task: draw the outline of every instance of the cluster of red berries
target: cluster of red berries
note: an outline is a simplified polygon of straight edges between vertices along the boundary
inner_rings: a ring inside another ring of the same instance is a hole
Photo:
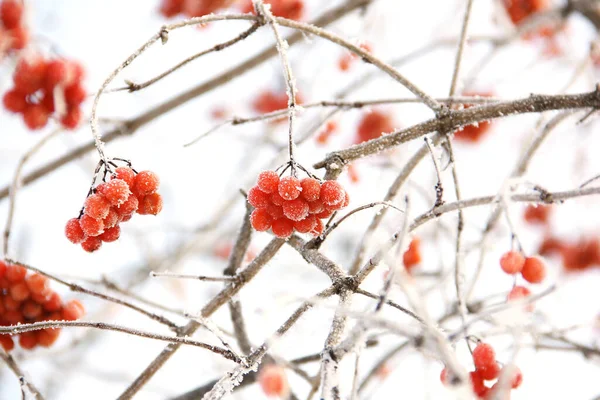
[[[349,70],[351,66],[359,57],[355,53],[351,52],[347,52],[338,60],[338,67],[341,71],[345,72]],[[358,46],[363,50],[370,53],[372,52],[372,46],[368,43],[362,43]]]
[[[99,249],[103,242],[115,242],[120,236],[120,223],[129,221],[136,212],[141,215],[156,215],[162,210],[163,202],[161,195],[157,192],[159,185],[159,178],[152,171],[144,171],[137,173],[129,167],[118,167],[109,181],[99,184],[86,199],[82,213],[79,218],[73,218],[68,221],[65,228],[65,234],[68,240],[75,244],[80,244],[85,251],[93,252]]]
[[[541,244],[539,250],[540,254],[549,256],[557,254],[562,257],[562,264],[566,271],[583,271],[591,268],[600,266],[600,240],[596,238],[583,237],[574,243],[570,243],[551,236],[545,238]]]
[[[50,282],[45,276],[35,273],[30,273],[23,267],[19,265],[7,264],[0,260],[0,325],[5,326],[54,320],[61,320],[74,321],[84,316],[84,306],[77,300],[72,300],[64,304],[59,295],[50,288]],[[0,344],[6,352],[11,350],[15,347],[14,338],[18,336],[18,341],[21,348],[30,350],[38,346],[49,347],[57,341],[61,329],[48,328],[17,334],[0,334]]]
[[[504,6],[512,22],[517,25],[529,17],[534,14],[548,9],[549,5],[548,0],[503,0]]]
[[[314,178],[308,177],[301,180],[293,176],[288,176],[280,179],[279,175],[274,171],[265,171],[259,174],[256,186],[252,187],[248,193],[248,201],[255,209],[251,216],[251,225],[258,231],[268,231],[270,228],[274,235],[281,238],[289,238],[295,230],[300,233],[310,233],[317,237],[323,232],[324,226],[322,219],[327,219],[336,211],[341,210],[349,204],[349,196],[339,183],[331,180],[322,182]]]
[[[420,238],[413,238],[410,243],[408,249],[404,252],[403,257],[403,262],[406,269],[410,273],[413,268],[420,264],[422,259],[420,247]]]
[[[491,122],[487,121],[483,121],[476,124],[471,124],[463,127],[454,132],[454,138],[459,141],[469,143],[475,143],[479,142],[482,138],[489,130],[491,126]],[[464,94],[465,96],[474,97],[476,96],[481,97],[491,97],[493,93],[489,92],[465,92]],[[474,106],[471,104],[465,104],[464,107],[465,109]]]
[[[394,122],[392,116],[388,113],[378,110],[374,110],[364,114],[358,124],[355,142],[357,144],[378,138],[384,134],[392,132],[395,130]]]
[[[82,113],[80,107],[86,97],[86,92],[82,84],[84,70],[80,64],[62,59],[49,60],[38,55],[31,57],[23,57],[18,63],[13,76],[14,87],[4,95],[3,102],[6,109],[14,113],[22,114],[25,125],[33,131],[45,127],[54,112],[61,123],[66,129],[75,129],[81,121]]]
[[[486,386],[485,381],[491,381],[497,379],[502,372],[502,369],[496,360],[496,355],[492,346],[485,343],[479,343],[472,353],[475,370],[470,372],[470,379],[473,391],[480,399],[493,399],[497,388],[497,382],[491,387]],[[518,367],[513,367],[509,382],[512,389],[516,389],[522,384],[523,376]],[[448,371],[445,367],[440,374],[440,381],[446,385],[451,383]]]
[[[229,7],[235,1],[231,0],[162,0],[159,10],[164,17],[169,18],[182,14],[188,17],[200,17]],[[271,4],[272,15],[289,19],[300,20],[304,13],[304,0],[265,0],[264,4]],[[251,0],[240,1],[240,11],[246,13],[254,12],[254,7]]]
[[[264,0],[264,4],[271,4],[271,12],[274,16],[294,20],[302,20],[305,10],[304,0]],[[242,4],[241,11],[245,13],[254,13],[254,7],[251,0],[246,0]]]
[[[546,276],[546,268],[542,260],[537,257],[525,257],[522,253],[512,250],[503,254],[500,260],[501,269],[506,273],[512,275],[520,273],[525,280],[530,283],[541,283]]]
[[[23,1],[18,0],[5,0],[0,2],[0,60],[4,54],[10,51],[22,50],[26,47],[29,41],[29,32],[23,23],[24,11]]]
[[[278,92],[267,90],[262,92],[253,100],[252,105],[253,110],[259,114],[265,114],[285,109],[288,107],[288,96],[286,92]],[[302,104],[304,100],[300,93],[296,93],[296,104]],[[286,116],[272,120],[273,123],[281,122],[286,120]]]

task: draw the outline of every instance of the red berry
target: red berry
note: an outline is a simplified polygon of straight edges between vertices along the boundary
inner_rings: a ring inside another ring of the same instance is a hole
[[[109,229],[107,229],[97,238],[104,242],[113,242],[119,239],[121,231],[119,225],[117,225]]]
[[[272,193],[277,191],[279,183],[279,178],[278,174],[274,171],[264,171],[259,174],[257,181],[257,185],[259,189],[265,193]]]
[[[356,143],[360,143],[378,138],[384,133],[389,133],[394,131],[394,125],[391,116],[381,111],[376,110],[365,114],[364,114],[358,125],[357,132]]]
[[[483,394],[487,389],[487,388],[484,384],[483,378],[481,376],[478,371],[474,371],[470,372],[470,379],[472,386],[473,392],[477,395],[479,396]]]
[[[403,261],[405,268],[409,271],[421,262],[420,241],[417,237],[411,240],[408,248],[403,255]]]
[[[17,65],[13,77],[13,81],[17,90],[25,94],[32,94],[43,88],[47,65],[43,59],[38,57],[34,59],[21,59]]]
[[[289,392],[289,385],[283,367],[273,364],[269,364],[261,368],[258,374],[258,381],[261,388],[266,395],[275,397],[286,398]]]
[[[0,3],[0,19],[2,23],[6,29],[11,30],[17,28],[21,24],[21,20],[23,15],[23,5],[20,1],[14,0],[5,0]]]
[[[121,221],[124,221],[123,217],[130,216],[135,212],[136,212],[139,206],[139,200],[135,195],[131,194],[125,202],[116,208],[117,213],[121,219]]]
[[[308,233],[312,231],[315,227],[317,224],[317,218],[313,215],[308,215],[302,220],[294,222],[294,226],[295,230],[301,233]]]
[[[132,191],[137,196],[148,195],[154,193],[158,190],[159,184],[160,182],[158,176],[154,173],[150,171],[142,171],[136,175],[133,186]]]
[[[119,216],[115,208],[111,207],[107,216],[104,218],[103,223],[105,229],[109,229],[115,226],[119,221]]]
[[[315,214],[316,217],[320,219],[327,219],[331,217],[333,215],[334,211],[329,209],[325,209],[319,213]]]
[[[274,219],[278,219],[283,217],[284,215],[283,208],[282,206],[278,206],[272,203],[269,203],[265,209],[270,216]]]
[[[449,383],[448,380],[448,372],[446,368],[445,369],[444,367],[440,373],[440,379],[441,383],[445,385]]]
[[[17,50],[21,50],[25,48],[29,42],[30,36],[29,32],[25,27],[20,26],[10,31],[9,34],[10,39],[12,39],[11,42],[12,49]]]
[[[325,207],[323,203],[320,199],[316,200],[308,203],[309,208],[309,212],[312,214],[316,214],[320,213],[325,210]]]
[[[14,311],[18,310],[21,306],[21,302],[15,300],[12,296],[6,295],[3,300],[3,305],[5,310],[8,311]],[[11,287],[9,289],[13,287],[11,285]]]
[[[284,216],[293,221],[300,221],[307,217],[309,213],[309,208],[307,202],[301,199],[297,198],[297,199],[284,202],[283,207]]]
[[[28,301],[24,303],[21,310],[23,315],[26,319],[31,319],[29,320],[35,319],[41,316],[43,311],[41,305],[32,300],[28,300]]]
[[[10,294],[13,299],[18,302],[22,302],[29,298],[31,293],[27,286],[27,284],[23,281],[13,284],[9,291]]]
[[[133,187],[135,179],[135,173],[131,168],[127,167],[120,167],[116,169],[114,174],[112,175],[112,179],[119,179],[125,181],[130,188]]]
[[[46,294],[50,289],[50,284],[48,278],[40,274],[34,273],[26,277],[25,281],[28,288],[32,294]]]
[[[281,179],[278,186],[278,192],[281,197],[285,200],[293,200],[297,198],[300,194],[302,190],[302,187],[299,180],[295,177],[291,176],[288,176]]]
[[[301,195],[303,199],[309,202],[315,201],[319,199],[321,190],[321,186],[320,182],[316,179],[310,177],[302,179],[301,183],[302,191]]]
[[[278,206],[282,206],[284,201],[285,201],[279,194],[278,192],[275,192],[271,194],[270,201],[274,204]]]
[[[521,371],[518,367],[514,366],[512,368],[512,374],[511,385],[512,389],[515,389],[519,387],[522,383],[523,379],[523,375]]]
[[[0,278],[3,278],[5,275],[7,269],[7,265],[1,259],[0,262]]]
[[[66,88],[64,93],[65,97],[65,101],[67,105],[74,108],[80,106],[85,100],[87,94],[84,88],[80,84],[76,83]]]
[[[30,350],[36,347],[37,343],[37,336],[35,332],[31,331],[32,332],[24,332],[19,335],[19,345],[24,349]]]
[[[349,203],[349,198],[346,192],[344,190],[344,201],[338,203],[333,205],[326,205],[326,208],[332,211],[338,211],[342,209],[348,205]]]
[[[260,231],[266,231],[270,229],[272,224],[273,220],[271,216],[266,210],[261,208],[262,209],[255,209],[252,213],[250,219],[252,225],[255,230]]]
[[[4,350],[8,352],[14,349],[14,342],[11,336],[5,334],[1,334],[3,335],[0,335],[0,344],[3,348]]]
[[[312,229],[310,233],[314,236],[318,236],[322,234],[324,229],[324,225],[321,219],[316,218],[316,224],[314,228]]]
[[[97,236],[103,232],[104,228],[103,222],[101,219],[97,219],[93,218],[86,214],[84,214],[79,221],[81,227],[83,231],[88,237],[92,237]]]
[[[111,203],[102,195],[97,193],[89,196],[86,200],[84,204],[85,208],[85,214],[95,219],[103,219],[109,214]],[[88,236],[93,236],[92,234]]]
[[[50,328],[37,331],[36,335],[37,335],[38,344],[43,347],[49,347],[55,343],[58,338],[60,333],[60,329],[55,329]]]
[[[70,108],[65,115],[61,117],[60,123],[66,128],[72,130],[76,129],[79,125],[83,116],[82,111],[78,108]]]
[[[495,352],[491,345],[484,343],[479,343],[473,351],[473,359],[475,366],[477,370],[484,369],[489,367],[493,367],[496,363],[496,357]]]
[[[525,258],[520,252],[514,251],[507,251],[500,259],[500,265],[503,271],[508,274],[515,274],[520,272],[523,268],[525,262]]]
[[[85,240],[86,236],[82,229],[78,218],[71,218],[67,223],[65,227],[65,235],[68,240],[75,244],[81,243]]]
[[[535,205],[531,204],[526,207],[524,214],[524,220],[531,224],[540,224],[542,225],[548,223],[548,222],[552,208],[546,205]]]
[[[330,180],[324,182],[321,186],[320,198],[326,206],[331,206],[339,204],[344,202],[345,196],[345,192],[343,188],[339,183],[335,181]]]
[[[23,113],[23,119],[26,126],[31,130],[37,130],[45,127],[49,119],[49,113],[43,105],[39,104],[31,104],[26,107]]]
[[[112,206],[118,206],[124,203],[128,199],[131,192],[129,186],[125,180],[119,179],[113,179],[109,181],[104,183],[103,183],[97,187],[96,192],[97,193],[105,197],[109,201]]]
[[[67,302],[64,306],[62,310],[62,319],[69,321],[74,321],[79,319],[85,314],[85,310],[83,305],[78,299],[74,299]]]
[[[163,203],[162,196],[158,193],[152,193],[152,194],[145,196],[141,199],[140,199],[138,208],[137,212],[141,215],[158,215],[161,211],[163,207]]]
[[[253,207],[258,208],[265,208],[269,205],[271,197],[270,195],[260,190],[256,185],[249,190],[247,197],[248,201]]]
[[[43,307],[46,311],[51,312],[59,311],[60,310],[62,306],[62,302],[59,294],[55,292],[53,292],[45,303],[43,303]]]
[[[531,283],[541,283],[544,279],[546,275],[546,269],[544,264],[539,258],[535,257],[527,257],[524,264],[521,272],[524,279]]]
[[[12,89],[5,93],[3,100],[4,107],[9,111],[15,113],[23,113],[27,107],[26,95],[22,93],[15,89]]]
[[[484,368],[477,369],[481,377],[485,380],[491,380],[495,379],[499,376],[500,372],[500,367],[497,362],[495,362]]]
[[[102,241],[99,236],[90,236],[83,242],[81,244],[82,249],[86,251],[91,253],[96,251],[101,248],[102,242]]]
[[[286,238],[290,237],[293,233],[294,229],[294,222],[286,218],[280,218],[280,219],[273,221],[271,228],[274,235],[280,238]]]
[[[159,10],[162,15],[167,18],[173,17],[182,12],[185,0],[162,0],[161,5]]]
[[[9,283],[15,283],[23,281],[26,277],[27,271],[23,266],[18,265],[8,264],[6,270],[5,277]]]
[[[46,86],[49,89],[53,88],[57,85],[62,83],[66,81],[67,76],[68,72],[68,66],[66,61],[60,59],[49,61],[48,65],[45,78]]]

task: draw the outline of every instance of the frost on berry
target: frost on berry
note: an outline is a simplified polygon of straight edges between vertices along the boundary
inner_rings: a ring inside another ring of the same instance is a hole
[[[477,396],[482,396],[487,389],[487,388],[484,383],[484,381],[479,372],[480,371],[472,371],[469,375],[473,391]]]
[[[345,196],[345,192],[342,186],[336,181],[328,180],[321,185],[321,189],[320,198],[326,206],[333,206],[344,202]]]
[[[109,229],[115,226],[119,221],[119,215],[114,207],[113,208],[112,206],[107,215],[103,220],[103,224],[105,229]]]
[[[138,214],[143,215],[155,215],[159,214],[163,207],[163,203],[162,196],[158,193],[154,193],[144,196],[139,202],[138,211],[137,209]]]
[[[269,203],[265,209],[270,216],[274,219],[278,219],[283,217],[284,216],[283,207],[281,206],[276,205],[272,203]]]
[[[125,202],[116,208],[117,213],[123,222],[123,218],[127,216],[131,216],[133,213],[137,211],[139,204],[139,200],[135,195],[131,194]]]
[[[138,197],[148,195],[153,193],[157,191],[159,186],[159,180],[158,176],[154,173],[150,171],[141,171],[135,176],[134,183],[132,188],[132,192]]]
[[[261,190],[256,186],[250,189],[247,197],[248,201],[253,207],[258,208],[263,208],[267,207],[270,201],[271,197],[270,195],[266,193]]]
[[[323,211],[324,211],[325,207],[323,203],[320,199],[316,200],[308,203],[309,208],[309,212],[312,214],[317,214]]]
[[[274,204],[280,206],[282,206],[284,201],[285,201],[279,194],[278,192],[275,192],[271,194],[270,201]]]
[[[294,222],[294,229],[300,233],[308,233],[310,232],[316,227],[317,223],[317,218],[313,215],[309,215],[304,218],[304,219]]]
[[[271,228],[274,235],[280,238],[289,238],[293,234],[294,228],[294,222],[284,217],[279,219],[272,222]]]
[[[95,237],[89,237],[83,242],[81,244],[82,249],[89,253],[99,250],[102,245],[102,240],[97,236]]]
[[[500,367],[497,362],[495,362],[485,367],[479,368],[478,371],[481,377],[485,380],[492,380],[496,379],[499,375],[500,371]]]
[[[125,180],[119,179],[113,179],[109,181],[101,184],[96,188],[96,193],[100,194],[106,198],[112,206],[118,206],[124,203],[128,198],[131,193],[129,186]]]
[[[315,226],[311,231],[310,233],[314,236],[316,237],[321,235],[322,234],[324,229],[324,225],[321,219],[317,218],[316,217],[316,222]]]
[[[288,176],[281,179],[278,186],[278,192],[281,197],[285,200],[293,200],[299,197],[302,190],[302,187],[299,180],[295,177],[292,176]]]
[[[259,174],[257,181],[257,185],[259,189],[265,193],[272,193],[277,191],[279,183],[279,178],[278,174],[274,171],[264,171]]]
[[[541,283],[544,279],[546,275],[546,269],[544,264],[539,258],[535,257],[527,257],[523,266],[521,273],[525,280],[531,283]]]
[[[125,181],[130,188],[133,187],[135,179],[135,173],[131,168],[127,167],[117,167],[111,179],[115,180],[119,179]]]
[[[103,232],[104,228],[103,222],[101,219],[97,219],[93,218],[86,214],[85,214],[79,219],[80,226],[84,233],[89,237],[97,236]]]
[[[270,229],[273,221],[273,219],[265,209],[255,209],[252,213],[250,219],[252,225],[255,230],[260,231],[266,231]]]
[[[320,198],[321,186],[320,182],[316,179],[308,177],[301,180],[301,184],[302,190],[301,197],[308,202],[316,201]]]
[[[115,226],[105,230],[102,234],[98,236],[98,240],[99,239],[103,242],[113,242],[119,239],[121,230],[119,225],[115,225]]]
[[[473,351],[473,359],[476,369],[480,370],[483,369],[493,367],[496,363],[496,357],[495,352],[492,346],[488,344],[484,343],[479,343]]]
[[[65,235],[69,241],[75,244],[79,244],[85,240],[86,236],[81,227],[78,218],[71,218],[67,223],[65,227]]]
[[[283,205],[283,212],[285,216],[289,219],[293,221],[299,221],[303,219],[308,216],[309,212],[309,208],[307,202],[299,198],[293,200],[285,201]]]
[[[523,268],[525,262],[525,258],[520,252],[514,251],[507,251],[500,259],[500,265],[503,271],[508,274],[516,274],[520,272]]]
[[[84,206],[84,211],[86,215],[95,219],[103,219],[109,214],[111,204],[105,197],[99,194],[91,194],[86,200]]]

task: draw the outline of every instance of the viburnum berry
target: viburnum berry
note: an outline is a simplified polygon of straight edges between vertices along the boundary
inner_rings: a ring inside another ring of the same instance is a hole
[[[264,4],[271,4],[271,11],[274,16],[281,17],[289,19],[298,20],[302,19],[304,12],[304,0],[264,0]],[[254,7],[251,0],[244,0],[241,10],[245,13],[254,13]]]
[[[29,129],[33,130],[37,130],[42,128],[46,126],[49,119],[49,112],[42,105],[38,104],[28,104],[23,113],[23,120],[25,124]]]
[[[517,301],[528,297],[532,294],[528,288],[521,286],[514,286],[511,290],[507,296],[507,301]],[[534,305],[532,304],[528,304],[525,308],[526,311],[533,311],[534,307]]]
[[[139,206],[139,200],[135,195],[131,194],[126,201],[116,208],[115,210],[123,222],[122,218],[128,215],[131,215],[136,212]]]
[[[13,77],[13,82],[17,90],[27,95],[32,94],[43,88],[44,84],[45,76],[47,69],[47,63],[42,57],[34,56],[36,57],[21,58],[16,67]]]
[[[496,364],[496,355],[494,350],[492,346],[488,344],[482,342],[477,345],[473,351],[473,359],[475,366],[478,370],[487,368],[492,367]]]
[[[280,196],[279,192],[275,192],[271,194],[270,201],[274,204],[278,206],[282,206],[285,199],[282,199],[284,198]]]
[[[581,238],[578,242],[571,244],[563,244],[560,249],[560,253],[562,257],[562,262],[565,269],[569,271],[579,271],[584,270],[590,267],[600,265],[600,240],[596,238]]]
[[[403,255],[403,262],[405,267],[407,271],[409,271],[420,263],[422,259],[420,249],[420,242],[419,238],[415,238],[411,240],[408,248]]]
[[[3,98],[3,103],[5,108],[9,111],[15,113],[23,113],[26,109],[28,105],[26,98],[26,94],[22,93],[15,89],[13,89],[6,92]]]
[[[553,207],[541,204],[537,205],[529,204],[525,209],[523,216],[524,220],[530,224],[538,224],[542,225],[547,224]]]
[[[299,180],[295,177],[292,176],[288,176],[281,179],[278,186],[278,192],[281,197],[285,200],[293,200],[299,197],[302,190],[302,187]]]
[[[35,273],[28,275],[25,280],[28,288],[32,293],[40,294],[44,294],[49,291],[50,285],[48,278],[42,275]]]
[[[43,347],[50,347],[55,343],[58,338],[60,333],[60,329],[54,329],[48,328],[50,329],[45,329],[37,331],[37,336],[38,344]]]
[[[0,3],[0,20],[6,29],[11,30],[17,28],[21,24],[21,20],[24,12],[23,8],[23,4],[19,1],[15,0],[5,0]]]
[[[24,349],[30,350],[36,347],[37,345],[37,337],[35,333],[36,332],[22,332],[19,336],[19,345]]]
[[[101,219],[97,219],[93,218],[86,214],[84,214],[79,220],[80,225],[83,231],[88,237],[92,237],[97,236],[103,232],[104,228],[103,222]]]
[[[520,252],[514,251],[508,251],[501,256],[500,260],[500,264],[501,268],[505,273],[510,274],[516,274],[521,272],[523,268],[525,262],[525,258]]]
[[[324,225],[322,221],[322,220],[317,217],[316,220],[316,224],[314,228],[312,229],[310,233],[314,236],[319,236],[323,233],[324,229]]]
[[[78,127],[82,119],[83,115],[81,109],[77,108],[70,108],[65,115],[61,117],[60,121],[63,127],[68,129],[73,130]]]
[[[97,193],[89,196],[86,200],[84,204],[84,214],[92,218],[101,220],[105,218],[108,214],[110,210],[111,204],[103,195]],[[94,236],[93,234],[89,236]]]
[[[361,143],[378,138],[385,133],[389,133],[394,131],[394,123],[392,117],[387,113],[379,110],[375,110],[364,114],[358,124],[355,143]]]
[[[148,195],[153,193],[157,191],[160,183],[158,176],[154,173],[150,171],[140,171],[135,177],[133,186],[131,190],[137,197]]]
[[[533,14],[537,13],[544,10],[548,8],[549,6],[548,0],[503,0],[504,6],[510,18],[515,25],[519,24]]]
[[[331,217],[333,215],[334,211],[329,209],[325,209],[325,208],[319,213],[317,213],[315,214],[317,218],[323,219],[327,219]]]
[[[116,225],[111,228],[107,229],[100,235],[97,237],[103,242],[113,242],[119,239],[121,231],[120,226]]]
[[[54,291],[51,295],[42,305],[45,310],[49,312],[53,312],[58,311],[61,309],[62,305],[62,300],[59,294],[55,292]]]
[[[471,143],[475,143],[479,142],[490,129],[492,124],[488,121],[482,121],[475,124],[470,124],[463,127],[459,129],[454,132],[454,138],[462,142]],[[491,97],[493,94],[490,92],[466,92],[462,95],[473,97]],[[466,109],[473,107],[473,104],[465,104],[464,107]]]
[[[307,202],[299,198],[293,200],[285,201],[283,205],[283,212],[285,216],[289,219],[293,221],[300,221],[307,217],[309,213],[309,207]]]
[[[37,318],[42,315],[43,311],[42,306],[38,303],[32,300],[28,300],[23,304],[22,309],[23,316],[27,319],[28,319],[32,320]]]
[[[342,186],[337,182],[332,180],[324,181],[321,187],[320,198],[326,206],[332,206],[338,204],[343,203],[345,196],[345,192]]]
[[[5,277],[10,283],[14,283],[23,281],[25,279],[27,272],[27,270],[23,267],[19,265],[9,264],[6,270]]]
[[[64,91],[65,101],[69,107],[77,107],[81,105],[85,100],[87,94],[83,86],[77,83],[67,87]]]
[[[114,207],[111,207],[108,214],[107,215],[103,220],[103,224],[105,229],[109,229],[115,226],[119,221],[119,215]]]
[[[162,196],[158,193],[151,193],[151,194],[144,196],[139,202],[137,213],[141,215],[158,215],[162,211],[163,203]]]
[[[85,309],[82,303],[78,299],[73,299],[64,305],[62,311],[62,316],[64,320],[70,321],[74,321],[80,319],[85,313]]]
[[[272,203],[269,203],[265,209],[270,216],[274,219],[278,219],[283,217],[284,216],[283,207],[281,206],[276,205]]]
[[[535,257],[527,257],[523,266],[521,273],[525,280],[531,283],[541,283],[544,279],[546,275],[546,269],[544,264],[539,258]]]
[[[264,393],[268,396],[277,396],[281,398],[286,398],[289,393],[289,385],[283,367],[273,364],[269,364],[264,366],[259,370],[258,379],[259,384]]]
[[[317,200],[320,198],[321,190],[321,185],[319,181],[314,178],[308,177],[300,180],[301,188],[301,197],[308,202],[312,202]]]
[[[269,194],[264,192],[256,186],[250,189],[247,197],[248,201],[253,207],[258,208],[264,208],[268,206],[272,197]]]
[[[126,182],[129,187],[129,188],[133,187],[135,179],[135,173],[131,168],[127,167],[120,167],[116,168],[114,173],[111,178],[113,180],[122,180]]]
[[[328,121],[325,127],[316,137],[316,139],[317,143],[322,145],[326,144],[331,136],[338,130],[338,126],[337,122],[333,121]]]
[[[304,219],[297,221],[294,222],[294,226],[295,230],[301,233],[308,233],[312,231],[315,227],[317,224],[317,218],[313,215],[307,215]]]
[[[83,231],[81,227],[79,219],[75,218],[71,218],[67,223],[65,227],[65,235],[69,241],[75,244],[78,244],[82,242],[86,239],[86,235]]]
[[[19,303],[24,301],[29,298],[31,293],[30,292],[28,288],[26,283],[24,281],[13,284],[10,289],[9,292],[12,298]]]
[[[478,396],[482,396],[487,389],[487,388],[484,383],[484,381],[479,372],[479,371],[475,370],[477,371],[472,371],[469,375],[472,386],[473,392]]]
[[[254,229],[258,231],[266,231],[270,229],[273,222],[273,219],[269,213],[264,209],[260,208],[254,210],[251,215],[251,223]]]
[[[259,174],[257,181],[257,185],[260,190],[265,193],[272,193],[278,191],[279,179],[279,175],[274,171],[264,171]]]
[[[291,220],[284,217],[273,221],[271,228],[274,235],[280,238],[289,238],[293,234],[294,228],[294,222]]]
[[[102,243],[102,239],[101,241],[100,237],[96,236],[97,237],[89,237],[83,242],[81,244],[82,249],[89,253],[96,251],[101,248]]]
[[[491,380],[495,379],[499,376],[501,368],[497,362],[495,362],[485,367],[484,367],[477,369],[481,377],[485,380]]]
[[[312,214],[317,214],[323,211],[324,211],[325,207],[323,203],[320,199],[317,199],[317,200],[309,202],[308,204],[309,208],[309,212]]]

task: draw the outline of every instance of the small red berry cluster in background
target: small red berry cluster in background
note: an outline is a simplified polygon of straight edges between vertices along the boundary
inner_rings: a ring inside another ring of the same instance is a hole
[[[527,223],[534,225],[546,225],[549,221],[550,216],[552,211],[552,207],[547,205],[535,205],[531,204],[526,207],[524,211],[523,218]]]
[[[117,167],[109,181],[101,183],[91,190],[85,202],[84,207],[78,218],[73,218],[68,221],[65,228],[65,235],[73,244],[80,244],[83,249],[88,252],[93,252],[99,249],[103,242],[115,242],[120,236],[120,223],[129,221],[135,213],[142,215],[156,215],[162,210],[163,202],[161,195],[157,192],[159,185],[159,177],[151,171],[142,171],[138,173],[130,167]]]
[[[403,262],[406,269],[409,273],[420,263],[422,259],[420,247],[420,238],[415,238],[411,240],[408,248],[403,255]]]
[[[248,201],[255,209],[251,216],[251,225],[258,231],[268,231],[270,228],[274,235],[281,238],[288,238],[296,231],[300,233],[310,233],[317,237],[323,232],[324,226],[322,220],[330,217],[334,212],[342,209],[349,204],[349,196],[340,184],[335,181],[327,181],[321,182],[314,178],[308,177],[301,180],[293,176],[288,176],[280,179],[279,175],[274,171],[265,171],[259,174],[256,186],[252,187],[248,193]]]
[[[487,121],[483,121],[476,124],[472,124],[465,126],[458,130],[454,132],[454,136],[456,140],[467,143],[475,143],[479,142],[482,138],[489,130],[491,126],[491,122]],[[463,96],[476,97],[491,97],[494,95],[490,92],[465,92]],[[465,104],[464,107],[465,109],[475,106],[472,104]]]
[[[212,13],[228,7],[232,2],[232,0],[162,0],[159,10],[162,15],[167,18],[175,17],[180,14],[183,14],[188,17],[198,17]]]
[[[301,20],[304,14],[305,8],[304,0],[264,0],[264,4],[271,4],[271,12],[274,16],[294,20]],[[254,7],[251,0],[246,0],[241,7],[241,11],[245,13],[254,13]]]
[[[23,25],[24,9],[22,1],[18,0],[5,0],[0,2],[0,61],[5,53],[24,49],[27,45],[29,41],[29,30]]]
[[[356,133],[355,143],[357,144],[378,138],[385,133],[389,133],[395,131],[393,119],[390,114],[379,110],[375,110],[364,114],[359,122]]]
[[[325,145],[329,141],[330,137],[338,131],[338,123],[335,121],[328,121],[325,126],[323,130],[316,136],[316,142],[320,145]]]
[[[349,70],[351,66],[359,57],[355,53],[351,52],[347,52],[338,60],[338,67],[341,71],[345,72]],[[362,43],[358,46],[366,52],[371,53],[372,51],[372,46],[368,43]]]
[[[529,17],[536,13],[546,10],[549,6],[548,0],[503,0],[504,6],[511,20],[515,25],[519,24]]]
[[[288,96],[286,92],[278,92],[267,90],[265,90],[256,97],[252,103],[253,110],[259,114],[266,114],[288,108]],[[303,104],[303,98],[300,93],[296,93],[296,104]],[[286,121],[286,116],[281,118],[278,118],[271,121],[273,123],[277,123]]]
[[[228,260],[232,252],[233,248],[233,242],[221,242],[216,245],[213,252],[214,256],[223,260]],[[249,247],[245,255],[244,261],[251,262],[256,256],[256,251],[253,247]]]
[[[469,376],[473,392],[477,395],[479,399],[491,399],[497,390],[497,382],[490,387],[486,386],[485,381],[492,381],[497,379],[502,372],[502,369],[496,360],[496,355],[492,346],[485,343],[479,343],[472,353],[475,370],[470,372]],[[512,375],[509,380],[511,389],[516,389],[522,384],[523,376],[518,367],[513,367],[512,371]],[[440,374],[440,379],[443,384],[447,385],[451,383],[448,371],[445,367]]]
[[[500,260],[501,269],[506,273],[512,275],[520,273],[525,280],[530,283],[540,283],[546,278],[546,268],[543,262],[537,257],[525,257],[519,252],[512,250],[503,254]]]
[[[284,399],[288,397],[290,392],[288,380],[283,367],[275,364],[268,364],[261,368],[258,373],[258,382],[262,390],[267,396],[278,397]]]
[[[557,254],[562,257],[562,264],[565,270],[570,271],[583,271],[591,268],[600,266],[600,240],[596,238],[583,237],[576,242],[570,243],[554,237],[549,236],[544,239],[539,248],[539,253],[543,255],[552,255]]]
[[[84,316],[84,306],[77,300],[72,300],[64,304],[59,295],[50,288],[50,282],[45,276],[35,273],[30,273],[23,267],[19,265],[8,264],[0,260],[0,286],[2,290],[0,294],[0,325],[5,326],[54,320],[61,320],[74,321]],[[30,350],[38,346],[49,347],[57,341],[61,329],[49,328],[10,335],[6,334],[0,335],[0,344],[6,352],[11,350],[15,347],[14,338],[18,337],[18,341],[21,348]]]
[[[82,113],[80,107],[86,97],[86,92],[82,84],[84,73],[83,67],[78,63],[61,59],[47,60],[41,56],[37,55],[32,57],[21,58],[14,72],[13,79],[14,87],[4,95],[3,102],[6,109],[14,113],[22,114],[25,125],[32,130],[37,130],[46,126],[52,114],[56,113],[56,117],[60,119],[60,123],[67,129],[75,129],[81,121]]]

